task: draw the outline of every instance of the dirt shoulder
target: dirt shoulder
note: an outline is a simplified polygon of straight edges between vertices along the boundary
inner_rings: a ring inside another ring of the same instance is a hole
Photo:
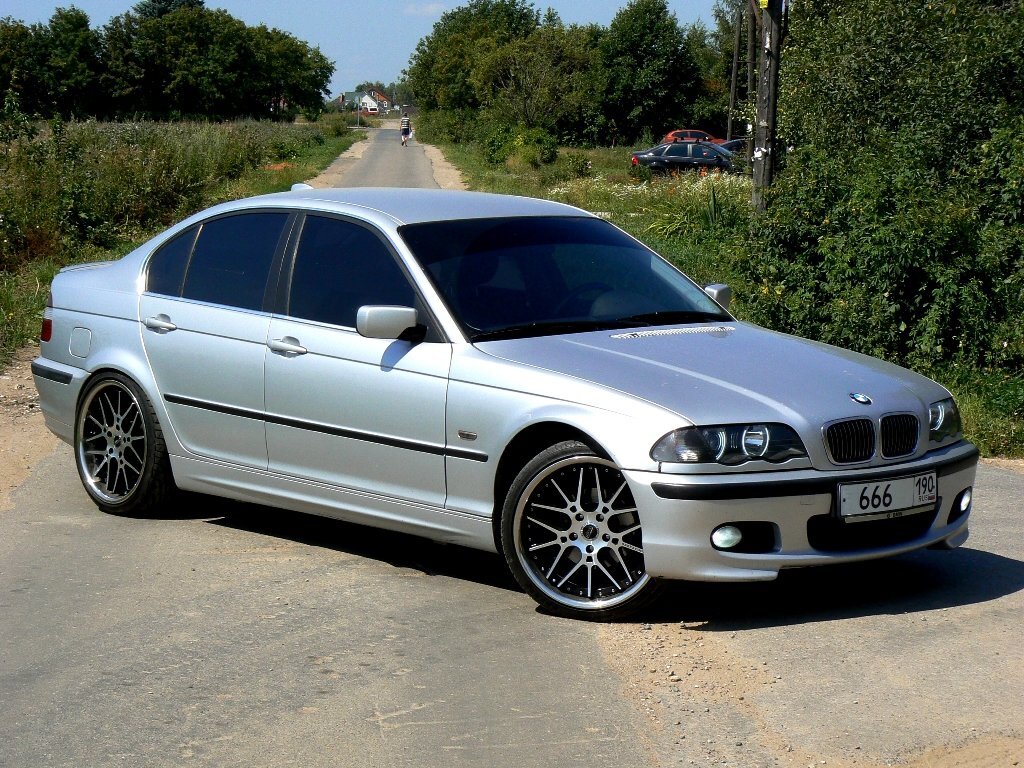
[[[11,363],[0,375],[0,512],[11,508],[11,493],[26,479],[39,461],[53,452],[61,442],[47,430],[38,402],[38,397],[31,373],[31,361],[38,356],[38,347],[32,346],[18,351]]]

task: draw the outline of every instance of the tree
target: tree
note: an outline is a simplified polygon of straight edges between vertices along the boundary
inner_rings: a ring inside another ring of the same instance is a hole
[[[656,134],[689,118],[691,106],[700,91],[700,73],[674,14],[670,13],[665,0],[631,0],[614,18],[607,32],[601,39],[600,48],[608,78],[605,111],[610,123],[611,139],[619,136],[628,141],[636,140],[646,131]]]
[[[463,110],[478,108],[479,104],[472,82],[473,71],[478,62],[481,46],[491,49],[528,36],[539,25],[539,13],[525,0],[471,0],[468,4],[444,13],[428,36],[420,40],[410,60],[406,75],[418,105],[425,109]]]
[[[31,69],[32,33],[28,26],[7,16],[0,20],[0,90],[3,94],[14,92],[22,102],[22,107],[29,108],[23,102],[27,83],[30,90],[38,91],[39,73]]]
[[[88,15],[72,6],[66,9],[58,8],[52,16],[47,27],[39,29],[36,33],[46,58],[46,63],[42,80],[49,95],[48,112],[60,114],[65,117],[95,115],[98,87],[100,39],[98,33],[91,29]]]
[[[142,0],[133,7],[134,14],[141,19],[155,19],[183,8],[205,8],[205,0]]]
[[[472,76],[477,98],[493,119],[506,125],[521,125],[527,128],[540,128],[575,141],[595,141],[603,82],[599,54],[595,45],[600,34],[596,27],[563,26],[551,11],[544,22],[526,38],[511,41],[501,46],[488,46],[481,54]]]
[[[199,4],[144,18],[129,12],[112,20],[104,30],[105,89],[110,93],[116,114],[139,113],[158,118],[192,116],[220,118],[252,117],[257,118],[289,119],[301,111],[316,113],[321,109],[334,66],[323,54],[287,33],[261,25],[249,27],[223,10],[209,10]]]

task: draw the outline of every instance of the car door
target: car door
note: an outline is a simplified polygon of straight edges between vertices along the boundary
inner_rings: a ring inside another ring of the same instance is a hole
[[[439,505],[445,500],[445,407],[452,346],[428,333],[426,339],[391,340],[365,338],[355,330],[357,309],[364,305],[417,306],[423,318],[426,314],[411,284],[382,234],[365,224],[342,218],[307,214],[303,222],[281,312],[272,318],[266,357],[267,438],[271,470],[340,487]]]
[[[693,146],[692,153],[694,156],[696,166],[704,166],[710,168],[723,168],[728,167],[728,160],[721,152],[711,146],[700,144]]]
[[[147,289],[139,300],[145,349],[174,434],[183,447],[194,454],[242,465],[266,469],[267,455],[264,422],[264,362],[270,314],[264,307],[277,259],[287,236],[289,213],[259,210],[214,218],[170,241],[152,256],[147,272]]]
[[[667,169],[679,171],[687,170],[691,166],[692,162],[690,155],[692,146],[694,146],[692,142],[681,142],[667,146],[663,158]]]

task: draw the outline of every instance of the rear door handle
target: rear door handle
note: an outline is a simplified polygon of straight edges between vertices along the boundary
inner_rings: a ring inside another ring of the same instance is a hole
[[[268,342],[268,347],[274,352],[282,354],[287,356],[292,355],[301,355],[306,354],[308,350],[304,347],[300,345],[298,340],[293,337],[287,336],[280,339],[273,339]]]
[[[154,317],[149,317],[144,320],[144,325],[148,328],[160,332],[168,332],[176,330],[177,326],[171,322],[169,317],[164,314],[160,314]]]

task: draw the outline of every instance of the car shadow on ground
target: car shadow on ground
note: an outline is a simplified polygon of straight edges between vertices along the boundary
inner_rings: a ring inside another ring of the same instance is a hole
[[[926,550],[887,559],[782,571],[777,581],[754,583],[667,582],[660,599],[627,622],[678,623],[696,624],[704,631],[724,631],[800,624],[885,614],[905,614],[986,602],[1024,590],[1024,562],[967,546],[948,552]],[[334,519],[191,493],[169,518],[204,520],[208,523],[346,553],[434,576],[442,576],[521,593],[501,555]]]
[[[730,631],[818,622],[886,614],[906,614],[987,602],[1024,590],[1024,562],[964,546],[951,552],[923,551],[881,560],[786,571],[782,571],[777,581],[745,584],[669,583],[662,598],[638,619],[651,622],[676,622],[697,623],[706,631]]]
[[[420,537],[303,513],[210,497],[198,497],[195,503],[208,514],[195,516],[212,524],[286,540],[309,546],[324,548],[386,563],[394,567],[415,570],[429,576],[443,576],[513,591],[520,591],[500,555],[456,545],[448,545]]]

